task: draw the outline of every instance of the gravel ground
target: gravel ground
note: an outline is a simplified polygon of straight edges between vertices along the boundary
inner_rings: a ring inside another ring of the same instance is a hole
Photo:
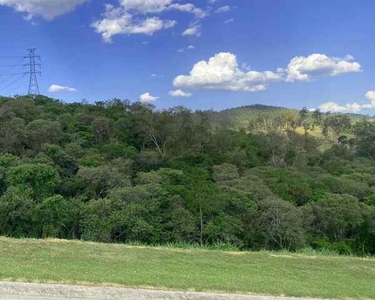
[[[36,284],[5,282],[0,282],[0,299],[5,300],[62,300],[66,299],[81,300],[87,300],[92,299],[100,300],[104,299],[119,300],[182,300],[217,300],[215,299],[224,300],[303,300],[301,298],[276,297],[266,296],[236,295],[226,294],[204,293],[182,292],[164,291],[141,289],[99,287],[77,286],[57,284]]]

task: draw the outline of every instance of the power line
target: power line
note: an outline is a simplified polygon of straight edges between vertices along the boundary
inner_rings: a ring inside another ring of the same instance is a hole
[[[1,88],[0,87],[0,91],[6,90],[7,89],[22,79],[23,79],[26,74],[24,74],[20,77],[19,77],[15,80],[11,82],[7,85]]]
[[[15,91],[19,90],[22,86],[23,88],[25,84],[24,82],[14,88],[12,89]]]
[[[20,94],[16,92],[21,90],[20,89],[23,87],[24,89],[25,85],[25,81],[23,81],[23,83],[21,79],[21,84],[17,85],[16,87],[12,87],[12,91],[14,92],[8,94],[11,95],[13,95]]]
[[[14,86],[19,82],[25,78],[25,75],[30,75],[29,81],[28,94],[32,96],[40,95],[39,85],[37,76],[41,74],[41,60],[40,56],[35,54],[36,49],[32,48],[28,50],[29,56],[0,56],[0,60],[10,60],[0,65],[2,72],[0,72],[0,78],[5,79],[0,82],[0,91],[9,90],[11,87],[14,91]],[[22,85],[17,85],[17,91],[21,86]],[[27,66],[28,70],[24,70]],[[13,60],[17,58],[17,61]],[[25,60],[29,60],[26,62]]]
[[[0,65],[0,67],[13,67],[22,66],[24,65],[18,64],[11,64],[9,65]]]
[[[5,87],[5,85],[9,83],[9,81],[13,79],[15,77],[8,77],[7,79],[1,82],[0,86],[0,90]]]
[[[23,74],[25,73],[24,70],[25,72],[24,68],[26,67],[22,66],[21,68],[12,68],[8,71],[16,73]],[[4,85],[6,83],[13,78],[14,78],[14,75],[9,75],[11,76],[6,76],[8,77],[0,82],[0,87]]]
[[[4,74],[0,74],[0,76],[9,76],[16,75],[27,74],[30,72],[24,72],[22,73],[12,73]]]
[[[0,59],[19,59],[23,57],[20,56],[0,56]]]
[[[10,64],[8,65],[0,65],[0,68],[2,68],[2,73],[17,73],[26,71],[23,69],[25,68],[23,64],[14,64],[10,65]]]

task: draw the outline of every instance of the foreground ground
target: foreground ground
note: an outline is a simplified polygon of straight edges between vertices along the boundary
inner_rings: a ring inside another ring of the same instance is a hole
[[[99,300],[105,299],[118,300],[190,300],[298,300],[303,298],[293,298],[265,296],[239,295],[235,294],[231,295],[227,294],[207,293],[185,292],[158,291],[156,290],[101,287],[74,286],[68,285],[46,284],[34,284],[6,282],[0,282],[0,299],[5,300],[64,300],[68,299],[83,300],[90,300],[94,299]]]
[[[250,253],[171,249],[167,248],[152,248],[52,240],[20,240],[0,238],[0,281],[14,281],[56,283],[134,287],[188,291],[212,291],[230,293],[246,293],[281,296],[328,298],[348,298],[375,299],[375,259],[368,259],[328,256],[313,256],[294,254]]]

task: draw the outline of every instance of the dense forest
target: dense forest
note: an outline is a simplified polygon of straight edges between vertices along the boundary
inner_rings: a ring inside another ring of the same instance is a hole
[[[319,111],[256,108],[256,114],[242,114],[240,127],[228,112],[192,111],[181,106],[161,111],[150,105],[115,99],[103,102],[69,104],[42,96],[0,98],[0,235],[14,237],[81,239],[100,242],[157,244],[180,243],[211,245],[222,243],[246,250],[297,250],[303,248],[325,249],[347,254],[366,255],[375,254],[375,124],[372,119],[335,114],[324,114]]]

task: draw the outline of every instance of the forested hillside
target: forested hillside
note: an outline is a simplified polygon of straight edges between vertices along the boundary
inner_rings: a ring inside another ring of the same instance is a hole
[[[0,98],[0,235],[12,237],[60,238],[122,243],[137,242],[148,244],[185,243],[210,245],[224,243],[243,249],[295,250],[306,247],[362,255],[375,253],[375,125],[371,120],[314,112],[277,109],[279,117],[271,118],[263,114],[255,115],[243,126],[233,126],[233,120],[226,114],[221,115],[208,111],[191,111],[182,107],[159,111],[148,105],[117,100],[88,104],[78,103],[68,104],[42,96],[34,97]]]
[[[239,129],[248,127],[251,120],[256,120],[262,118],[266,118],[270,120],[275,120],[281,117],[281,113],[285,110],[285,108],[262,105],[257,104],[255,105],[245,106],[223,110],[218,112],[212,112],[212,119],[214,123],[219,123],[225,120],[230,122],[233,128]],[[293,110],[288,109],[292,112]]]
[[[299,111],[282,107],[269,106],[265,105],[257,104],[253,105],[238,107],[224,110],[217,112],[212,112],[212,118],[213,124],[219,123],[225,121],[226,122],[230,122],[232,128],[241,129],[248,129],[250,124],[254,122],[257,123],[263,123],[265,118],[269,122],[271,121],[277,124],[283,125],[283,118],[285,117],[285,113],[288,112],[295,115],[295,120],[298,120],[298,112]],[[367,115],[363,115],[351,113],[344,114],[351,118],[352,122],[356,122],[360,121],[365,118],[370,121],[374,121],[374,117]],[[310,120],[314,116],[313,112],[305,111],[306,117],[310,116]],[[302,124],[295,124],[300,126]],[[319,134],[322,133],[320,129]]]

